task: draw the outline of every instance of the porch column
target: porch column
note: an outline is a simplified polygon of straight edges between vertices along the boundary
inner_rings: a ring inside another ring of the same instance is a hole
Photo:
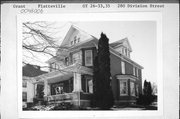
[[[74,86],[73,92],[78,92],[82,91],[81,82],[81,74],[75,72],[74,75],[73,84],[73,88]]]
[[[44,96],[47,96],[48,94],[48,81],[46,79],[44,82]]]
[[[50,84],[47,84],[47,94],[48,96],[51,95],[50,86]]]
[[[36,98],[37,90],[37,84],[35,82],[34,87],[34,98]]]

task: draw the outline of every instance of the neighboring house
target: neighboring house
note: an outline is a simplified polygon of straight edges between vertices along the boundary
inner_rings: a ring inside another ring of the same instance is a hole
[[[97,53],[98,39],[93,36],[88,34],[85,32],[74,26],[71,26],[64,39],[60,45],[60,48],[57,52],[55,57],[53,57],[46,62],[49,64],[50,69],[48,73],[43,74],[39,76],[34,77],[35,84],[40,84],[44,85],[44,99],[50,103],[58,103],[64,101],[72,102],[75,106],[79,106],[84,107],[90,106],[90,100],[92,96],[93,92],[93,82],[92,84],[93,76],[93,61]],[[112,88],[115,101],[115,104],[121,104],[132,103],[136,102],[136,98],[138,94],[142,92],[142,72],[140,71],[144,68],[132,60],[131,61],[130,57],[132,50],[129,42],[127,38],[114,42],[109,45],[110,53],[110,58],[112,81]]]
[[[23,74],[22,89],[22,95],[23,107],[26,108],[28,104],[34,103],[33,102],[33,100],[36,96],[36,92],[37,84],[32,83],[34,82],[34,78],[32,77],[35,77],[39,75],[41,75],[47,72],[41,71],[39,66],[35,66],[30,64],[27,64],[23,66]]]

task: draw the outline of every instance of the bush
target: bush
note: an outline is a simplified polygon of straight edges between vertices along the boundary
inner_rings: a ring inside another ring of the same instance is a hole
[[[154,103],[155,97],[154,95],[145,95],[141,94],[140,94],[138,99],[137,97],[137,104],[146,106],[152,104],[153,101]]]
[[[73,106],[73,104],[69,102],[63,102],[57,105],[53,108],[50,110],[71,110]]]

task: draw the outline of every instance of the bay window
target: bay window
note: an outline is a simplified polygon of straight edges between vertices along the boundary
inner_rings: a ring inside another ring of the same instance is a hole
[[[127,81],[120,81],[120,96],[127,96],[128,94],[128,88]]]
[[[135,83],[134,82],[130,82],[130,92],[131,96],[135,96]]]
[[[139,96],[139,87],[140,86],[136,85],[136,96]]]

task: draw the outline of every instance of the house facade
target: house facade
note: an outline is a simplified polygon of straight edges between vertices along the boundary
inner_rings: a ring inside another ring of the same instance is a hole
[[[63,101],[74,103],[73,104],[78,107],[85,107],[90,106],[90,101],[92,97],[93,91],[93,63],[94,59],[97,55],[98,43],[98,39],[74,26],[71,26],[60,46],[56,53],[56,56],[51,58],[47,62],[49,65],[49,72],[38,76],[33,77],[33,84],[35,88],[37,84],[38,85],[42,85],[44,88],[44,100],[50,103],[59,103]],[[130,44],[127,38],[109,44],[110,54],[110,65],[112,81],[112,89],[115,101],[115,104],[135,103],[139,93],[142,92],[142,71],[143,67],[138,64],[132,60],[131,60],[130,56],[132,51]]]

